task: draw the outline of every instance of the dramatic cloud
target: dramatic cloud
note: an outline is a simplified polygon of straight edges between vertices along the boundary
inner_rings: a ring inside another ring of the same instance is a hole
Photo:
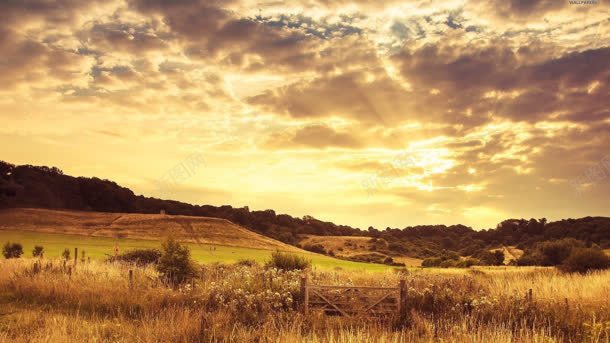
[[[336,131],[332,128],[322,124],[313,124],[293,130],[287,130],[277,133],[271,134],[266,143],[267,147],[284,148],[304,147],[315,148],[335,147],[344,148],[358,148],[363,146],[363,142],[349,133]]]
[[[528,1],[518,0],[509,0],[505,1],[497,0],[483,0],[478,2],[479,5],[485,7],[485,9],[496,15],[500,18],[504,18],[510,20],[526,20],[534,17],[538,18],[545,15],[559,10],[567,6],[569,6],[567,1],[539,0],[532,0]]]
[[[278,28],[272,25],[253,18],[239,17],[223,7],[229,5],[231,1],[184,1],[172,2],[149,0],[136,0],[130,2],[132,7],[145,14],[161,16],[162,20],[185,44],[185,52],[188,56],[203,59],[220,58],[226,63],[251,69],[268,68],[277,66],[281,67],[301,69],[311,65],[317,54],[316,43],[312,37],[304,34],[303,30],[288,27]]]

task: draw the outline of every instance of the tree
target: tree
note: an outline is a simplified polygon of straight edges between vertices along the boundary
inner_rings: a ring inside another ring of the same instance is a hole
[[[67,248],[66,247],[62,253],[62,257],[66,260],[69,260],[70,258],[70,249]]]
[[[12,243],[8,242],[4,245],[3,250],[3,254],[6,259],[17,258],[21,257],[23,253],[23,248],[21,244],[19,243]]]
[[[531,265],[554,266],[559,266],[568,258],[573,250],[585,247],[585,242],[577,240],[573,238],[564,238],[564,239],[540,242],[533,247],[535,248],[526,249],[524,254],[517,262],[518,265]]]
[[[473,257],[479,260],[481,265],[488,265],[495,266],[502,265],[505,257],[503,252],[499,250],[495,250],[494,252],[486,251],[488,250],[483,249],[474,254]]]
[[[571,251],[569,256],[564,260],[560,268],[561,269],[568,272],[574,272],[585,273],[594,270],[602,270],[610,268],[610,259],[601,249],[587,248],[576,248]]]
[[[168,283],[175,287],[183,283],[195,275],[195,267],[190,256],[190,251],[188,247],[181,244],[172,238],[171,237],[162,243],[161,255],[159,258],[157,266],[157,270]]]
[[[569,256],[574,248],[579,248],[584,247],[584,242],[576,240],[572,238],[566,238],[564,239],[544,242],[539,244],[538,248],[543,256],[542,265],[556,266],[562,264],[565,259]]]
[[[36,245],[32,251],[32,256],[35,257],[42,258],[44,253],[44,249],[42,246]]]

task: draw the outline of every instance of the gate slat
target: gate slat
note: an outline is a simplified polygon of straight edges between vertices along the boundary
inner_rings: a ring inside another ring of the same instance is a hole
[[[301,289],[304,302],[303,307],[304,313],[308,313],[309,306],[323,310],[326,314],[334,313],[349,317],[353,315],[365,315],[376,316],[402,313],[406,296],[404,289],[404,280],[402,280],[398,287],[352,286],[310,285],[307,282],[307,278],[305,275],[302,279]]]

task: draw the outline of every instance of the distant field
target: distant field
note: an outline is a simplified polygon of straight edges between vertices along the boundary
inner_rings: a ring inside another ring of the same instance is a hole
[[[55,233],[109,238],[120,237],[138,240],[160,240],[170,235],[181,241],[203,244],[208,244],[272,250],[282,250],[300,252],[304,252],[297,248],[254,232],[224,219],[217,218],[156,214],[114,213],[62,210],[54,210],[31,208],[13,208],[0,210],[0,230],[32,231],[42,233]]]
[[[327,236],[303,235],[298,243],[302,246],[309,245],[322,245],[325,250],[334,252],[335,256],[346,257],[353,257],[364,254],[371,253],[376,251],[370,237],[346,236]],[[421,266],[422,259],[404,256],[392,256],[395,262],[403,263],[408,267],[414,267]]]
[[[75,247],[80,251],[85,251],[86,255],[94,259],[103,259],[112,254],[115,240],[113,238],[37,232],[28,231],[0,230],[0,244],[7,242],[20,242],[24,247],[25,256],[30,257],[31,251],[35,245],[42,245],[45,249],[45,257],[52,258],[60,257],[65,248],[69,248],[72,255]],[[243,259],[253,259],[262,264],[271,256],[271,250],[193,243],[184,243],[190,247],[193,258],[200,263],[211,263],[216,262],[233,263]],[[391,268],[387,266],[378,264],[359,263],[337,259],[322,255],[310,253],[296,253],[307,257],[312,261],[312,265],[317,268],[328,269],[341,268],[347,270],[383,271]],[[121,252],[138,248],[160,248],[160,241],[132,239],[119,239],[119,248]]]

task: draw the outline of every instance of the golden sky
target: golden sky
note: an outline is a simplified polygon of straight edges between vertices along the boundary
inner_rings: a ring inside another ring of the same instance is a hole
[[[491,227],[506,218],[562,218],[610,214],[610,2],[557,0],[389,1],[344,0],[270,1],[124,0],[116,1],[36,0],[0,1],[0,159],[11,163],[56,166],[69,175],[106,177],[141,194],[201,204],[242,206],[316,218],[365,228],[371,225],[380,228],[420,224],[461,223],[478,228]]]

